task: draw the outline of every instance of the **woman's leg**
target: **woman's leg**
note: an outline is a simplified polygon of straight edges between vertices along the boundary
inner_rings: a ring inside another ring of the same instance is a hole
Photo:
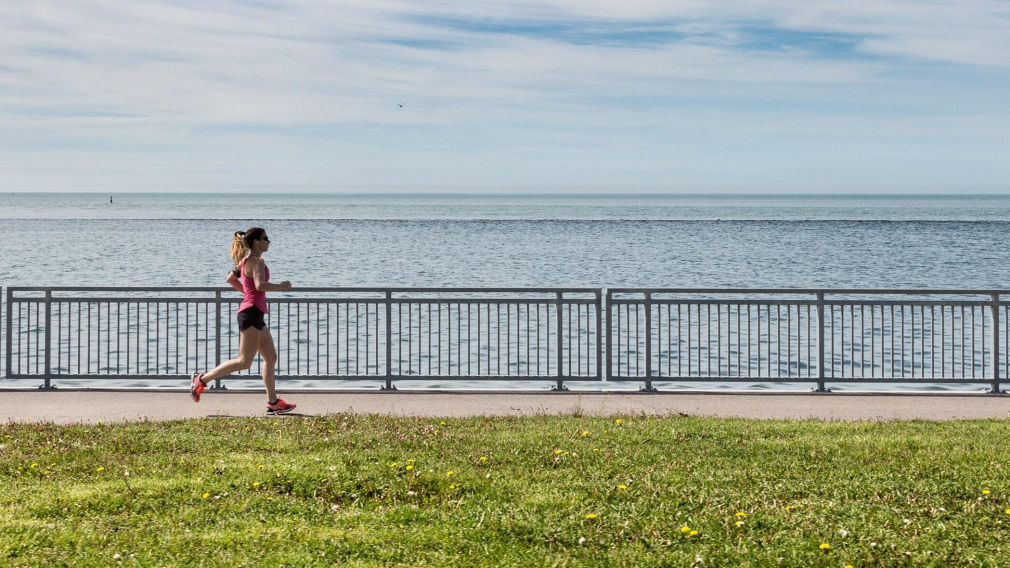
[[[259,345],[258,349],[263,361],[262,374],[262,378],[266,391],[269,404],[277,401],[275,386],[275,369],[277,358],[275,347],[269,327],[265,327],[262,331],[259,338]]]
[[[213,380],[237,371],[245,370],[250,368],[254,360],[263,334],[269,334],[268,329],[260,330],[252,326],[240,332],[239,350],[239,354],[238,358],[224,362],[213,369],[204,374],[202,378],[203,383],[206,384]]]

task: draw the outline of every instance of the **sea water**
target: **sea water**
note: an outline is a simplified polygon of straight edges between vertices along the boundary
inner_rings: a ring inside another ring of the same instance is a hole
[[[0,195],[0,284],[7,286],[222,286],[230,264],[227,251],[234,231],[262,225],[271,235],[271,248],[265,257],[275,280],[291,280],[295,286],[435,287],[954,288],[1006,288],[1008,276],[1004,238],[1010,225],[1010,195],[872,195],[367,194],[16,194]],[[766,383],[724,384],[704,383],[693,388],[792,388],[797,385]],[[977,388],[973,386],[915,385],[872,385],[875,390]],[[452,385],[471,389],[489,386],[479,381],[457,381]],[[530,387],[532,382],[494,383],[494,388]],[[637,385],[576,385],[580,388],[633,388]],[[95,380],[65,386],[114,384]],[[411,384],[420,388],[445,385],[430,382]],[[343,382],[299,386],[349,386]]]

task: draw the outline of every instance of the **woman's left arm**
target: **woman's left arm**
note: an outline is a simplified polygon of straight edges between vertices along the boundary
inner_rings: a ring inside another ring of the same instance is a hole
[[[239,292],[243,292],[243,288],[236,273],[233,269],[231,272],[230,270],[226,279],[227,283],[231,285],[235,290]]]

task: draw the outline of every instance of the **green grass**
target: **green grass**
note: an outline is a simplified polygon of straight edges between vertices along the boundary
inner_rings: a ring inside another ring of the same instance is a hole
[[[0,424],[0,565],[149,566],[187,565],[252,566],[408,565],[413,566],[531,565],[658,566],[993,566],[1010,564],[1010,466],[1006,446],[1007,421],[833,423],[675,417],[552,417],[443,419],[334,415],[320,418],[213,419],[173,422],[66,426],[29,423]]]

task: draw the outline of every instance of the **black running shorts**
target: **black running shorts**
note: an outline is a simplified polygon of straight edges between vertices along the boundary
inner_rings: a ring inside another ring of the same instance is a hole
[[[264,329],[265,325],[264,312],[255,306],[251,306],[237,313],[237,319],[240,332],[250,327],[254,327],[259,330]]]

